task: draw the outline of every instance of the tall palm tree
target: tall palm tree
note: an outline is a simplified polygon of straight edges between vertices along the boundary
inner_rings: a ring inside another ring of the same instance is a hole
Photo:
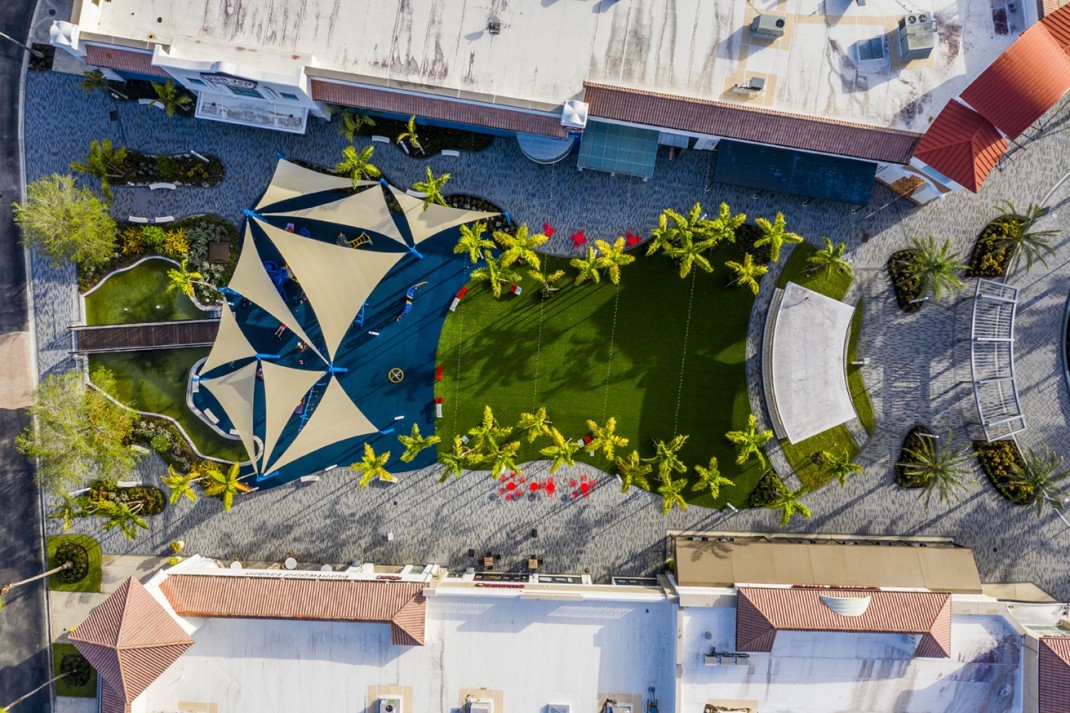
[[[460,436],[454,436],[452,450],[439,453],[439,463],[444,467],[439,482],[443,483],[452,475],[459,477],[467,470],[476,470],[482,465],[482,458],[474,452],[474,449],[469,447],[462,441]]]
[[[417,134],[416,123],[416,116],[413,114],[407,122],[404,130],[398,136],[396,140],[397,144],[407,143],[412,148],[418,150],[423,154],[424,150]]]
[[[760,464],[764,467],[766,463],[765,455],[762,449],[774,437],[771,430],[759,431],[755,414],[750,414],[748,418],[748,427],[744,430],[726,432],[727,439],[737,447],[737,456],[736,463],[742,465],[752,456],[756,457]]]
[[[935,493],[939,501],[949,508],[961,500],[960,491],[965,490],[968,484],[977,483],[974,479],[967,477],[970,471],[962,465],[972,456],[960,447],[939,447],[935,439],[923,437],[918,447],[904,449],[907,459],[898,463],[907,479],[913,482],[922,483],[919,493],[919,498],[924,494],[926,507]]]
[[[27,693],[17,698],[13,701],[5,706],[0,706],[0,713],[7,713],[18,704],[28,699],[38,692],[45,689],[60,680],[72,673],[69,671],[54,676],[44,683],[38,686]]]
[[[371,445],[365,441],[362,460],[350,465],[349,468],[360,473],[359,487],[364,488],[373,480],[377,478],[389,482],[394,482],[394,476],[387,471],[385,467],[391,455],[390,451],[386,451],[380,454],[376,454]]]
[[[782,246],[786,243],[800,243],[804,240],[800,235],[786,230],[786,222],[783,214],[778,211],[772,223],[763,217],[756,218],[755,222],[762,231],[763,235],[754,243],[755,247],[769,246],[771,259],[774,263],[778,260]]]
[[[742,263],[731,261],[726,261],[725,266],[733,272],[734,277],[730,284],[742,286],[750,288],[753,294],[757,295],[760,289],[760,279],[769,271],[767,266],[754,263],[753,256],[749,253],[745,253],[744,258]]]
[[[148,524],[139,514],[140,506],[136,509],[125,502],[105,499],[96,502],[94,506],[94,514],[105,519],[101,529],[106,531],[117,528],[121,531],[126,538],[132,540],[137,537],[137,528],[148,529]]]
[[[353,188],[357,188],[360,182],[368,178],[375,179],[381,177],[381,171],[370,162],[374,151],[374,146],[368,146],[358,151],[354,146],[350,145],[343,148],[342,153],[342,161],[335,166],[335,173],[348,175],[351,179]]]
[[[844,257],[846,243],[842,242],[834,245],[830,238],[823,237],[825,248],[817,250],[808,260],[810,274],[815,274],[822,269],[826,269],[826,274],[830,276],[835,268],[841,273],[850,276],[853,272],[851,267]]]
[[[445,173],[440,176],[435,177],[430,167],[426,167],[426,180],[415,182],[413,189],[424,194],[423,205],[425,211],[432,203],[445,206],[447,204],[442,192],[442,190],[451,177],[451,174]]]
[[[174,467],[169,465],[167,475],[161,478],[162,482],[169,488],[170,492],[169,500],[172,505],[176,504],[184,496],[192,502],[196,502],[197,498],[192,486],[198,479],[195,472],[183,474],[175,470]]]
[[[356,134],[360,132],[365,126],[370,128],[375,126],[375,122],[372,118],[349,107],[338,107],[339,111],[340,122],[338,128],[338,133],[345,136],[348,142],[352,143]]]
[[[1024,463],[1019,476],[1031,490],[1029,504],[1035,507],[1038,518],[1042,513],[1044,506],[1048,505],[1059,511],[1064,510],[1067,491],[1061,485],[1070,475],[1070,469],[1063,467],[1064,458],[1046,448],[1042,453],[1030,449],[1023,455]]]
[[[650,486],[647,476],[653,471],[653,467],[641,459],[637,450],[632,450],[626,458],[619,457],[615,459],[616,470],[622,482],[621,492],[626,494],[632,485],[648,490]]]
[[[242,482],[239,477],[240,467],[239,463],[234,463],[226,474],[213,465],[204,468],[203,475],[208,481],[204,488],[204,495],[211,497],[220,497],[222,501],[225,512],[229,512],[235,495],[251,492],[252,488]]]
[[[1024,256],[1027,272],[1031,271],[1033,262],[1037,261],[1046,266],[1045,257],[1056,253],[1050,240],[1060,234],[1060,230],[1033,230],[1034,225],[1049,213],[1050,209],[1031,203],[1024,213],[1019,212],[1010,201],[1004,201],[1001,206],[997,206],[1005,218],[1012,220],[1017,228],[1001,242],[1002,246],[1013,249],[1013,264],[1009,272],[1015,271]]]
[[[107,199],[111,200],[113,196],[110,184],[110,179],[123,177],[125,175],[121,167],[122,163],[127,157],[127,151],[126,147],[114,148],[110,139],[104,138],[99,141],[95,140],[91,142],[89,152],[83,162],[72,162],[70,165],[73,170],[97,177]]]
[[[662,497],[662,512],[663,516],[667,516],[673,508],[678,508],[682,510],[687,510],[688,505],[682,494],[688,482],[685,478],[673,479],[670,477],[663,478],[656,492]]]
[[[470,275],[472,282],[487,282],[495,298],[501,298],[503,285],[513,283],[520,280],[520,275],[515,270],[503,265],[501,259],[494,256],[492,252],[484,249],[483,254],[485,262],[484,266],[472,271]]]
[[[485,249],[492,249],[496,246],[493,241],[482,237],[487,227],[485,222],[479,221],[473,224],[461,224],[460,229],[460,236],[453,250],[454,254],[467,254],[469,260],[473,265],[481,259],[481,252]]]
[[[687,468],[678,455],[688,439],[688,435],[677,435],[668,441],[660,440],[654,442],[655,450],[655,456],[643,460],[656,468],[659,479],[664,482],[670,480],[673,473],[687,473]]]
[[[58,566],[47,571],[22,580],[7,584],[0,587],[0,599],[9,592],[14,589],[39,580],[44,579],[54,574],[71,569],[74,565],[73,561],[65,560]]]
[[[549,420],[546,407],[540,407],[533,412],[522,412],[517,425],[517,430],[526,434],[528,443],[532,443],[539,438],[545,436],[551,436],[551,431],[552,421]]]
[[[621,268],[634,262],[636,256],[625,252],[626,242],[624,237],[619,237],[611,244],[603,240],[595,240],[598,251],[598,257],[596,261],[596,266],[605,271],[607,277],[612,284],[618,285],[620,281]]]
[[[64,493],[60,496],[61,500],[58,504],[53,503],[56,509],[48,515],[49,519],[56,519],[61,521],[64,532],[68,532],[73,524],[74,520],[87,514],[81,506],[81,501]]]
[[[552,461],[550,471],[551,475],[562,465],[575,465],[575,455],[581,450],[581,444],[577,442],[566,439],[557,429],[552,427],[550,435],[553,441],[552,445],[545,447],[540,450],[540,454],[550,457]]]
[[[837,478],[841,487],[846,486],[846,479],[849,475],[862,471],[863,467],[856,463],[852,462],[847,452],[843,451],[840,455],[829,451],[822,451],[821,456],[826,472],[833,477]]]
[[[543,272],[539,270],[529,270],[528,274],[539,286],[541,294],[545,298],[549,298],[560,289],[557,285],[565,276],[565,271],[560,269],[552,272]]]
[[[951,250],[951,239],[946,240],[942,246],[937,247],[935,239],[931,234],[926,241],[914,238],[909,249],[912,254],[906,267],[907,271],[902,280],[903,284],[918,279],[922,295],[931,293],[936,300],[940,299],[944,291],[960,291],[963,283],[956,273],[968,267],[959,262],[959,254]]]
[[[510,266],[517,262],[538,269],[540,265],[540,259],[535,249],[547,242],[549,237],[540,233],[529,233],[526,224],[520,224],[514,233],[499,231],[493,232],[493,238],[502,248],[502,261],[504,266]]]
[[[718,217],[708,220],[708,236],[717,243],[724,242],[734,243],[737,229],[745,223],[747,215],[743,213],[733,215],[728,205],[722,201],[719,208]]]
[[[485,405],[480,423],[476,426],[468,430],[468,434],[473,438],[474,448],[477,452],[482,452],[485,445],[489,442],[496,442],[509,436],[513,430],[512,426],[501,426],[494,415],[492,409],[489,405]]]
[[[520,441],[509,441],[501,443],[496,439],[492,438],[485,441],[482,449],[483,463],[488,465],[493,479],[498,480],[504,472],[511,471],[521,473],[516,461],[521,445]]]
[[[183,110],[190,106],[193,102],[193,98],[188,91],[183,88],[178,86],[172,79],[167,79],[165,83],[154,83],[153,86],[157,97],[156,101],[162,105],[168,118],[172,118],[176,110]]]
[[[678,262],[680,278],[685,278],[689,275],[693,267],[697,267],[708,273],[714,271],[712,266],[705,254],[714,246],[714,239],[702,239],[696,242],[692,234],[683,234],[676,244],[666,249],[666,254]]]
[[[673,247],[679,247],[686,241],[696,245],[711,241],[707,247],[712,247],[714,239],[711,233],[713,227],[711,221],[703,217],[701,204],[696,202],[686,216],[671,209],[664,209],[659,218],[658,226],[653,233],[653,239],[648,247],[647,254],[653,254],[659,249],[667,249]]]
[[[650,256],[656,253],[660,250],[665,250],[673,246],[676,233],[674,229],[669,224],[669,210],[667,209],[659,215],[657,227],[652,230],[651,239],[647,244],[647,248],[646,255]]]
[[[106,91],[108,87],[108,80],[100,69],[93,69],[88,71],[84,72],[84,79],[78,83],[83,89],[85,93],[90,93],[95,90],[102,90]]]
[[[628,445],[629,439],[616,434],[616,421],[615,417],[609,417],[603,426],[592,420],[587,420],[586,424],[593,437],[587,446],[590,451],[601,451],[604,458],[608,461],[614,461],[616,448],[623,448]]]
[[[732,485],[733,481],[725,477],[720,474],[718,461],[716,457],[711,457],[708,466],[695,465],[694,470],[699,479],[693,484],[691,490],[695,492],[707,491],[714,500],[718,498],[721,487],[725,486]]]
[[[184,257],[177,268],[169,269],[166,274],[168,281],[167,292],[177,290],[187,297],[193,298],[195,291],[194,284],[206,285],[207,283],[203,281],[203,275],[197,271],[188,271],[188,261]]]
[[[411,463],[420,452],[439,443],[441,439],[438,435],[423,436],[420,432],[418,424],[414,423],[411,431],[409,435],[399,435],[398,440],[406,448],[400,457],[401,462]]]
[[[585,258],[574,258],[570,260],[570,265],[578,270],[574,283],[577,286],[589,281],[596,283],[600,282],[601,278],[599,267],[599,262],[596,256],[594,247],[588,246]]]
[[[800,499],[807,492],[805,488],[801,488],[795,491],[786,491],[782,493],[766,507],[772,509],[780,510],[781,514],[779,523],[780,527],[784,527],[788,525],[793,515],[800,515],[807,518],[812,518],[812,514],[809,509]]]

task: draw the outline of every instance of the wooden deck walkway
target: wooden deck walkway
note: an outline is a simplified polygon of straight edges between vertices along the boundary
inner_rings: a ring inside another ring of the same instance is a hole
[[[183,347],[212,346],[219,328],[219,319],[201,319],[137,324],[93,326],[77,326],[72,328],[73,351],[78,354],[138,351]]]

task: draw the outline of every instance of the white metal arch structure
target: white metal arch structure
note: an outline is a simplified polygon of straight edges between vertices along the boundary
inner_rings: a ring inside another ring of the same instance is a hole
[[[986,441],[1008,439],[1027,428],[1017,389],[1013,349],[1014,339],[1014,324],[1019,291],[1017,287],[979,278],[975,292],[971,324],[971,368],[975,401]]]

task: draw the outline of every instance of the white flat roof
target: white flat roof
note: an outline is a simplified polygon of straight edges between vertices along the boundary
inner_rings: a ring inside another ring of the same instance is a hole
[[[664,0],[590,1],[410,0],[406,2],[311,0],[82,0],[80,16],[71,19],[87,32],[180,46],[184,58],[197,53],[195,37],[214,55],[203,59],[252,63],[249,50],[261,48],[312,56],[314,65],[404,86],[431,86],[488,97],[553,106],[582,95],[584,80],[728,102],[742,101],[779,110],[923,132],[933,117],[1024,30],[1021,5],[1010,15],[1011,31],[996,35],[988,3],[964,3],[957,0],[869,0],[863,6],[849,0],[732,0]],[[935,16],[940,36],[931,57],[904,65],[894,60],[894,25],[908,7]],[[757,10],[786,16],[786,36],[772,43],[751,38],[748,27]],[[750,98],[731,89],[757,75],[767,79],[765,95]],[[861,59],[859,49],[878,37],[883,49],[877,59]],[[500,35],[484,31],[493,12],[503,21]]]
[[[463,700],[462,690],[483,688],[502,692],[502,711],[518,713],[541,711],[548,703],[569,703],[574,711],[596,711],[604,694],[628,694],[645,697],[648,687],[654,686],[664,711],[674,711],[675,605],[667,601],[550,601],[450,593],[427,598],[426,646],[392,647],[388,624],[226,619],[192,620],[203,625],[192,635],[196,643],[135,701],[134,713],[180,710],[179,702],[216,703],[219,711],[259,711],[263,713],[299,711],[374,711],[374,694],[369,688],[379,686],[411,687],[411,696],[400,713],[455,710]]]
[[[680,711],[701,711],[709,700],[758,700],[760,713],[884,713],[893,709],[899,713],[939,713],[955,711],[997,711],[1011,713],[1022,711],[1021,638],[998,616],[953,615],[950,659],[912,657],[915,643],[908,635],[867,634],[836,632],[778,632],[772,653],[752,653],[744,665],[705,666],[703,656],[714,645],[718,651],[735,651],[735,608],[716,608],[685,608],[681,610],[682,640]],[[706,640],[705,631],[711,631],[712,639]]]

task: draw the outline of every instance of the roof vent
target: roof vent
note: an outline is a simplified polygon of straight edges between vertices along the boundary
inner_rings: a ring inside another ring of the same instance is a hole
[[[840,597],[829,595],[820,595],[820,601],[833,612],[841,616],[848,617],[858,617],[865,613],[871,601],[871,596],[857,597]]]
[[[487,30],[491,35],[497,35],[501,33],[502,23],[500,18],[492,14],[488,19]]]
[[[783,16],[768,14],[759,14],[753,20],[750,27],[752,35],[764,38],[775,39],[781,37],[785,34],[786,22],[786,18]]]
[[[561,120],[561,125],[571,130],[582,131],[585,127],[587,122],[589,110],[589,105],[582,101],[574,99],[564,101]]]
[[[928,58],[935,47],[937,37],[936,24],[930,14],[922,12],[912,12],[901,18],[898,23],[897,34],[901,56],[904,61]]]
[[[402,703],[400,698],[396,697],[388,697],[386,698],[380,698],[378,702],[378,713],[401,713],[402,709]]]
[[[631,703],[622,703],[611,700],[607,700],[605,706],[605,713],[633,713],[633,708]]]

